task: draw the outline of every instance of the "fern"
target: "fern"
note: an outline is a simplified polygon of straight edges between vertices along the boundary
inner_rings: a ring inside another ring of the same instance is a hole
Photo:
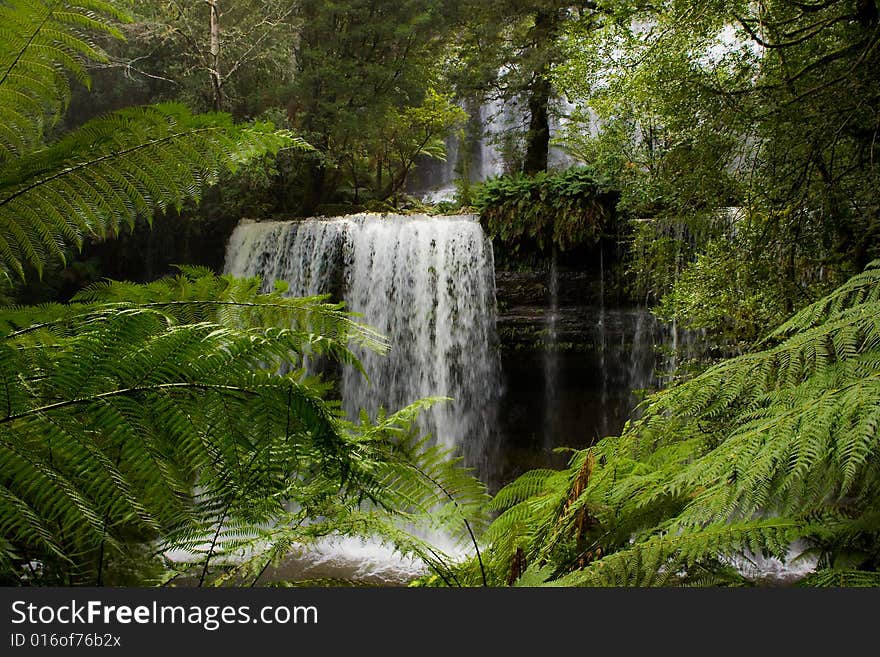
[[[305,350],[353,363],[348,337],[373,338],[337,308],[315,300],[259,293],[260,281],[237,281],[192,270],[174,279],[143,286],[109,285],[87,291],[56,320],[25,326],[23,310],[14,311],[0,349],[3,415],[0,419],[0,467],[4,473],[0,496],[0,524],[16,558],[6,568],[19,574],[25,557],[54,565],[74,581],[98,581],[105,553],[125,554],[133,537],[157,542],[157,551],[186,550],[205,568],[263,540],[275,546],[264,556],[269,560],[296,536],[305,541],[330,532],[358,534],[379,529],[398,549],[440,569],[448,558],[434,553],[406,527],[442,531],[465,542],[483,526],[484,488],[456,461],[409,430],[417,414],[435,400],[426,400],[369,424],[354,424],[342,417],[339,405],[320,396],[321,385],[295,366],[288,375],[277,374],[282,363],[300,363]],[[117,301],[123,289],[147,303]],[[296,505],[298,521],[289,526],[289,503]],[[319,341],[309,329],[313,322],[325,332]]]
[[[551,585],[687,585],[695,583],[742,583],[730,571],[732,560],[762,552],[785,560],[793,543],[803,540],[819,558],[817,575],[804,583],[825,584],[822,567],[837,572],[876,572],[880,567],[880,506],[880,475],[877,431],[880,415],[880,262],[876,262],[828,296],[800,312],[764,340],[764,350],[724,361],[689,381],[647,398],[640,419],[627,426],[621,435],[574,454],[568,469],[554,475],[543,471],[530,472],[500,491],[492,504],[501,513],[486,533],[494,571],[510,572],[512,554],[519,548],[529,566],[552,569]]]
[[[100,238],[117,232],[121,224],[132,224],[138,215],[151,219],[153,212],[180,207],[185,199],[198,200],[203,187],[214,182],[221,170],[234,167],[242,150],[256,154],[277,151],[280,147],[299,142],[267,125],[234,126],[226,115],[193,115],[180,105],[164,105],[124,110],[90,122],[57,143],[19,157],[0,168],[0,253],[6,266],[22,276],[25,262],[40,271],[45,260],[52,255],[64,259],[65,244],[80,246],[85,238]]]
[[[806,307],[770,334],[769,339],[776,339],[787,336],[797,331],[802,331],[821,324],[833,313],[839,313],[848,308],[872,303],[880,301],[880,261],[874,261],[868,265],[863,272],[854,276],[845,283],[821,300]]]
[[[93,284],[75,295],[74,301],[84,304],[118,305],[132,304],[167,314],[174,321],[185,323],[212,321],[235,327],[245,326],[286,327],[296,332],[302,343],[304,353],[331,355],[340,362],[359,368],[360,364],[348,349],[338,347],[352,344],[381,354],[388,350],[387,340],[373,329],[351,319],[340,304],[328,304],[327,297],[291,298],[279,290],[261,294],[261,281],[257,279],[238,280],[228,276],[217,276],[203,268],[180,266],[181,274],[144,285],[112,281]],[[76,312],[77,305],[62,306],[64,312]],[[53,313],[63,312],[57,307],[52,309]]]
[[[62,1],[58,0],[11,0],[0,5],[0,165],[29,153],[41,144],[44,127],[59,117],[66,108],[70,95],[68,75],[82,83],[89,84],[85,65],[88,60],[103,61],[107,58],[95,41],[94,34],[103,34],[122,39],[122,33],[107,20],[126,21],[127,16],[110,3],[99,0]]]
[[[675,531],[663,532],[596,561],[585,568],[574,571],[554,581],[555,586],[670,586],[687,581],[691,569],[700,565],[711,567],[711,562],[719,555],[735,554],[750,546],[784,555],[797,525],[789,520],[772,519],[709,526],[685,532]]]
[[[284,147],[309,148],[302,140],[266,124],[235,126],[227,115],[193,115],[183,107],[172,104],[126,109],[92,121],[50,145],[42,144],[43,128],[62,114],[70,94],[69,76],[87,84],[86,63],[105,59],[95,40],[95,34],[121,38],[121,33],[108,20],[127,20],[125,14],[102,0],[17,0],[0,6],[0,259],[4,273],[23,278],[26,264],[40,272],[48,257],[64,259],[67,247],[81,247],[84,239],[114,235],[122,224],[131,225],[138,215],[151,219],[155,212],[180,207],[186,199],[198,200],[203,188],[216,180],[219,173],[266,153],[273,153]]]
[[[563,250],[598,239],[610,213],[610,195],[601,186],[591,169],[584,167],[577,167],[555,174],[540,173],[532,177],[523,175],[503,176],[489,180],[479,186],[474,203],[490,236],[513,245],[515,252],[523,242],[534,241],[540,250],[552,245]]]
[[[806,587],[829,588],[860,587],[880,587],[880,573],[874,572],[831,570],[826,570],[810,576],[801,581],[800,585]]]

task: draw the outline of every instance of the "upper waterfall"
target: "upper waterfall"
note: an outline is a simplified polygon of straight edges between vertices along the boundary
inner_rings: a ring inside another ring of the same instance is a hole
[[[359,214],[338,218],[283,222],[241,223],[231,236],[227,249],[225,271],[239,277],[261,276],[266,290],[279,280],[287,281],[290,295],[304,296],[328,293],[345,302],[348,309],[388,338],[392,347],[387,355],[357,351],[368,377],[348,367],[341,380],[342,401],[347,414],[354,419],[362,408],[374,415],[380,407],[392,412],[425,396],[451,397],[451,402],[438,404],[420,420],[420,427],[442,445],[459,450],[468,464],[487,477],[494,457],[494,412],[500,389],[500,371],[495,345],[495,287],[492,248],[473,215],[448,216]]]

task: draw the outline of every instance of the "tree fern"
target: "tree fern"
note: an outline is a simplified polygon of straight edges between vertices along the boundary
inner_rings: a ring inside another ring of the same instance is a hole
[[[391,439],[377,437],[377,433],[388,429],[387,420],[381,420],[376,426],[352,428],[362,449],[360,487],[350,499],[324,496],[317,504],[304,498],[302,482],[296,482],[290,494],[297,502],[295,511],[276,519],[271,526],[260,531],[242,545],[241,558],[229,563],[216,583],[257,583],[266,571],[293,553],[303,554],[321,542],[348,536],[385,544],[401,555],[420,562],[448,585],[462,585],[456,572],[461,550],[480,556],[473,537],[485,526],[485,487],[444,450],[426,446],[426,440],[409,429],[416,413],[431,402],[424,400],[403,410],[393,421],[403,433]],[[435,543],[440,537],[457,552],[451,555]]]
[[[701,575],[699,565],[705,565],[711,571],[723,570],[711,562],[720,556],[738,553],[751,547],[757,551],[768,550],[775,554],[785,554],[796,524],[791,520],[771,519],[713,525],[684,532],[675,530],[659,533],[593,562],[587,567],[573,571],[553,581],[555,586],[668,586],[687,583],[694,569]]]
[[[875,302],[880,301],[880,261],[874,261],[868,265],[863,272],[854,276],[845,283],[821,300],[806,307],[770,334],[769,339],[778,339],[789,335],[797,331],[802,331],[824,322],[830,314],[840,312],[848,308],[861,306]]]
[[[90,286],[76,294],[73,301],[86,305],[99,304],[103,307],[124,307],[131,304],[164,313],[179,323],[217,322],[233,327],[257,326],[270,327],[285,327],[297,333],[304,349],[314,353],[328,352],[340,362],[356,367],[361,367],[347,347],[350,343],[382,354],[388,349],[387,340],[370,327],[352,320],[341,304],[329,304],[326,297],[290,298],[282,286],[270,293],[261,293],[260,279],[236,279],[230,276],[216,276],[205,268],[181,266],[179,275],[143,285],[113,281],[103,281]],[[75,304],[52,308],[52,313],[76,313],[79,306]]]
[[[168,317],[152,310],[130,310],[81,315],[74,321],[6,337],[5,418],[0,419],[4,488],[38,517],[52,520],[51,538],[33,532],[34,526],[12,509],[4,506],[6,535],[29,553],[62,547],[64,559],[80,563],[90,544],[117,546],[116,525],[141,532],[196,530],[200,505],[192,492],[196,481],[206,499],[215,504],[248,483],[240,479],[241,462],[271,449],[266,436],[285,435],[278,427],[295,408],[297,438],[307,442],[300,447],[306,456],[326,455],[326,471],[340,473],[338,464],[343,455],[341,431],[327,402],[293,379],[276,379],[256,369],[258,365],[276,363],[281,350],[294,344],[293,336],[280,331],[276,338],[259,329],[235,331],[210,323],[168,326]],[[293,470],[291,462],[273,453],[273,462]],[[263,487],[281,473],[262,472]]]
[[[218,558],[243,550],[257,539],[283,545],[295,535],[303,539],[331,531],[359,533],[379,527],[395,546],[440,568],[446,557],[431,554],[427,544],[406,529],[410,525],[444,532],[465,541],[481,528],[479,511],[486,499],[482,486],[449,455],[409,432],[414,415],[434,400],[426,400],[369,424],[344,420],[338,405],[319,395],[321,387],[300,368],[304,351],[352,362],[348,338],[374,339],[337,308],[320,302],[259,293],[260,281],[239,281],[192,271],[173,280],[142,286],[134,297],[151,302],[93,301],[116,296],[113,285],[87,291],[54,320],[27,326],[19,309],[7,321],[0,358],[4,383],[0,397],[0,469],[4,474],[0,520],[8,543],[5,568],[21,577],[23,564],[35,558],[66,573],[74,581],[99,581],[104,557],[132,549],[131,538],[156,541],[157,551],[184,549],[205,567]],[[325,332],[319,341],[309,328],[313,321]],[[299,521],[293,524],[286,505],[295,504]],[[282,362],[295,364],[288,375],[278,374]],[[276,321],[267,326],[264,313]]]
[[[123,110],[90,122],[53,145],[28,153],[6,163],[0,170],[0,254],[6,266],[22,276],[25,262],[39,270],[48,256],[63,258],[65,244],[80,246],[86,237],[99,238],[115,233],[123,223],[132,224],[138,215],[151,219],[153,212],[180,207],[185,199],[198,199],[204,186],[215,181],[221,170],[234,167],[242,151],[259,154],[298,142],[266,125],[234,126],[226,115],[193,115],[180,105],[162,105]]]
[[[806,583],[845,582],[847,577],[823,579],[822,568],[873,573],[880,569],[880,496],[880,478],[877,428],[880,416],[880,263],[876,262],[828,296],[800,312],[765,339],[763,350],[722,362],[692,380],[656,394],[646,400],[641,418],[627,426],[620,437],[606,439],[589,449],[574,453],[569,468],[554,476],[543,471],[528,473],[498,493],[493,504],[502,512],[487,532],[493,569],[509,572],[516,548],[530,567],[552,569],[551,585],[660,585],[731,582],[730,567],[741,555],[766,554],[785,560],[794,545],[805,543],[807,554],[819,555],[819,573]],[[861,575],[848,581],[874,581]]]
[[[54,121],[65,110],[70,94],[68,75],[87,85],[86,60],[103,61],[106,57],[95,41],[95,34],[102,34],[120,38],[122,33],[107,20],[126,21],[126,15],[110,3],[99,0],[64,1],[60,0],[11,0],[0,5],[0,165],[29,153],[41,144],[44,127]]]

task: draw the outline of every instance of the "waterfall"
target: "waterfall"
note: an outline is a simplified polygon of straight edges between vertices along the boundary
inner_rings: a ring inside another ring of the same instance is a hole
[[[608,369],[606,365],[607,335],[605,300],[605,279],[604,250],[600,243],[600,284],[599,299],[600,303],[598,324],[599,334],[599,342],[598,346],[600,363],[601,389],[601,418],[599,438],[607,436],[609,432],[608,401]]]
[[[484,479],[491,479],[494,460],[494,410],[500,390],[500,373],[495,345],[495,289],[492,249],[474,216],[437,217],[361,214],[340,218],[285,222],[241,223],[231,236],[226,255],[226,272],[241,277],[262,276],[265,290],[281,279],[289,284],[289,294],[301,296],[329,293],[346,302],[347,308],[388,338],[392,347],[386,356],[360,349],[356,351],[368,376],[346,367],[340,386],[344,409],[353,420],[363,408],[374,416],[380,407],[392,412],[419,399],[436,396],[449,397],[454,401],[438,404],[421,418],[419,427],[439,444],[458,451]]]
[[[502,99],[491,97],[463,101],[462,106],[476,123],[474,134],[463,143],[460,135],[455,131],[446,137],[446,161],[421,159],[410,183],[409,191],[426,203],[453,201],[457,190],[456,179],[466,174],[470,182],[475,183],[499,176],[516,168],[517,153],[522,154],[528,123],[527,103],[523,98]],[[554,139],[561,134],[569,121],[568,117],[575,109],[575,105],[562,98],[552,100],[550,115],[550,132]],[[578,160],[552,143],[547,154],[550,170],[560,170],[579,164]]]
[[[276,281],[285,281],[289,284],[288,293],[292,296],[310,296],[333,293],[334,280],[339,274],[338,268],[341,254],[351,222],[343,220],[334,221],[308,220],[303,222],[243,222],[235,229],[227,247],[225,271],[237,277],[249,277],[260,276],[263,280],[263,290],[270,291]]]
[[[559,305],[559,285],[556,247],[552,253],[549,269],[548,294],[548,305],[544,320],[544,397],[544,447],[547,452],[558,445],[559,422],[557,417],[560,410],[558,403],[558,333]]]

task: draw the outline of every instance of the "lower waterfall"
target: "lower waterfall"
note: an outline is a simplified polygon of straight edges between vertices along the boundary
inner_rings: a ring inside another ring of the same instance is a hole
[[[344,408],[353,420],[362,408],[374,415],[380,407],[392,412],[423,397],[448,397],[453,401],[436,405],[423,418],[419,427],[441,445],[461,452],[466,463],[483,476],[491,476],[495,403],[501,390],[495,331],[495,291],[492,249],[475,217],[468,215],[442,217],[363,214],[338,218],[283,222],[242,223],[232,234],[227,250],[226,272],[239,277],[261,276],[267,291],[278,281],[287,281],[290,295],[305,296],[328,293],[346,302],[346,307],[390,340],[390,352],[384,355],[364,350],[357,352],[367,374],[366,378],[351,367],[343,373],[341,390]]]
[[[285,281],[292,296],[330,294],[390,341],[390,352],[384,355],[354,348],[368,376],[348,367],[341,375],[341,397],[347,415],[354,420],[362,409],[374,416],[380,407],[393,412],[423,397],[448,397],[452,401],[437,404],[420,418],[419,428],[441,446],[454,450],[485,482],[492,480],[498,446],[495,416],[501,385],[497,348],[494,267],[492,249],[476,217],[468,215],[440,217],[362,214],[338,218],[280,222],[242,222],[231,236],[226,253],[226,273],[239,277],[261,276],[265,290],[271,290],[276,281]],[[420,565],[401,558],[385,546],[361,540],[341,539],[321,545],[317,550],[287,564],[276,576],[308,577],[311,572],[338,573],[376,581],[399,581],[420,571]],[[429,539],[447,552],[459,551],[440,536]]]

